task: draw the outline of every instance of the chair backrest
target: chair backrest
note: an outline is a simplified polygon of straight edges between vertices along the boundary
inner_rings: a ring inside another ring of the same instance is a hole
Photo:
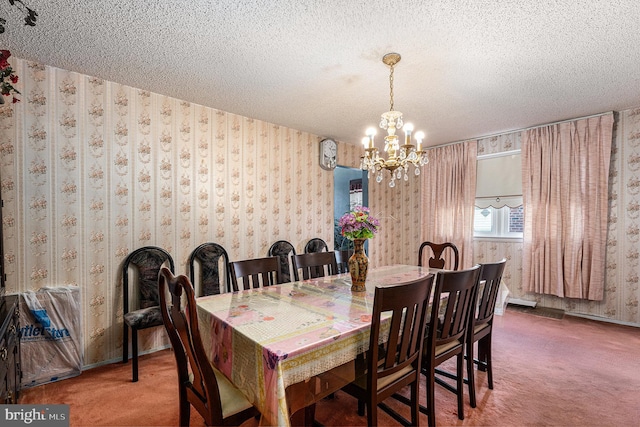
[[[335,252],[336,262],[338,266],[338,273],[345,273],[349,272],[349,267],[348,263],[349,259],[353,254],[354,250],[337,250],[333,252]]]
[[[137,249],[132,252],[125,258],[122,268],[123,298],[123,313],[125,314],[142,308],[157,307],[159,303],[157,280],[160,269],[166,262],[169,266],[170,270],[174,272],[174,263],[170,254],[165,250],[159,247],[153,246],[146,246]],[[129,296],[130,268],[134,267],[136,271],[137,276],[135,306],[130,306]]]
[[[475,299],[481,268],[479,264],[469,269],[456,271],[445,271],[437,273],[433,298],[433,306],[430,317],[429,326],[429,345],[425,344],[427,355],[435,355],[435,349],[440,346],[447,345],[453,349],[464,345],[470,316],[475,308]]]
[[[219,389],[215,374],[206,354],[199,331],[194,289],[188,278],[184,275],[174,276],[171,271],[163,267],[157,280],[156,287],[160,297],[160,306],[164,325],[170,339],[177,364],[179,383],[186,386],[189,401],[207,420],[206,413],[210,412],[212,425],[223,425],[221,398]]]
[[[303,280],[331,275],[335,275],[338,274],[338,267],[336,261],[335,253],[333,251],[329,252],[321,252],[292,255],[292,262],[294,269],[296,280],[300,280],[299,271],[302,271],[302,276]]]
[[[294,275],[292,272],[292,267],[290,261],[291,255],[295,255],[296,253],[294,246],[289,242],[284,240],[278,240],[272,244],[268,251],[268,256],[276,256],[279,258],[280,266],[280,274],[278,283],[284,283],[291,282]]]
[[[328,251],[328,246],[326,242],[322,239],[320,238],[311,238],[306,244],[304,250],[305,253],[326,252]]]
[[[280,266],[278,257],[272,257],[256,258],[238,261],[234,261],[230,262],[230,269],[232,286],[234,291],[239,291],[238,281],[242,282],[243,289],[247,290],[252,288],[256,288],[264,286],[269,286],[278,283],[279,277]]]
[[[367,372],[372,373],[367,379],[367,389],[372,395],[376,395],[378,382],[382,377],[395,376],[392,383],[384,387],[386,389],[407,376],[407,373],[398,378],[398,373],[408,367],[412,367],[417,377],[420,372],[424,331],[429,303],[433,282],[433,273],[414,281],[384,287],[375,287],[369,347],[367,355]],[[385,336],[387,328],[382,325],[389,320],[388,336],[381,349],[380,343],[381,335]],[[390,311],[391,319],[385,320]]]
[[[457,247],[452,242],[436,243],[425,241],[420,245],[418,257],[418,266],[423,266],[423,253],[426,247],[430,247],[433,256],[429,258],[428,262],[426,265],[431,268],[444,269],[446,265],[450,269],[457,270],[459,265],[459,253]],[[443,256],[448,247],[452,254],[448,264]]]
[[[506,257],[500,261],[495,263],[489,263],[481,264],[480,282],[478,286],[477,310],[472,318],[473,326],[489,323],[493,318],[501,280],[506,264]]]
[[[221,245],[211,242],[206,242],[195,248],[191,253],[188,259],[189,277],[197,292],[198,296],[219,294],[223,292],[231,292],[231,286],[230,275],[228,271],[229,258],[226,250]],[[196,267],[199,267],[199,274],[196,278]]]

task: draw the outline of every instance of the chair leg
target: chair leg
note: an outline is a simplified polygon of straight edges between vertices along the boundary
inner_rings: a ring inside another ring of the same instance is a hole
[[[179,388],[180,389],[179,394],[179,416],[180,426],[184,427],[188,427],[190,423],[190,404],[187,399],[187,395],[186,388],[182,385],[180,385]]]
[[[411,385],[411,426],[419,426],[419,403],[418,399],[419,395],[419,384],[420,374],[418,373],[417,379]]]
[[[467,365],[467,378],[469,391],[470,405],[472,408],[476,408],[475,380],[474,357],[474,345],[472,341],[466,345],[467,353],[466,357]]]
[[[364,401],[359,399],[358,402],[357,408],[357,412],[359,416],[364,416],[365,414],[365,403]]]
[[[123,333],[123,358],[122,362],[127,364],[129,355],[128,348],[128,326],[125,322],[124,324]]]
[[[428,423],[429,427],[435,427],[436,423],[434,402],[435,400],[434,396],[435,390],[435,373],[432,368],[431,372],[425,372],[426,382],[426,396]]]
[[[477,360],[479,361],[478,366],[478,370],[483,372],[487,370],[486,362],[488,355],[487,343],[491,341],[486,339],[489,336],[486,336],[477,341],[478,345]]]
[[[132,382],[138,382],[138,331],[136,328],[132,328]]]
[[[464,403],[463,399],[464,389],[464,356],[463,351],[457,355],[457,381],[456,379],[457,387],[457,393],[458,409],[458,417],[460,420],[464,420]]]
[[[377,405],[373,402],[370,401],[366,403],[367,409],[367,419],[368,425],[369,427],[373,426],[377,426]]]
[[[487,369],[488,385],[489,389],[493,389],[492,360],[492,350],[491,352],[492,345],[491,334],[486,336],[487,343],[486,344],[486,363]]]

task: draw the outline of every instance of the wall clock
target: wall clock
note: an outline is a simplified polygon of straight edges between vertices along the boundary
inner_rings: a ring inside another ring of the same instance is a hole
[[[331,170],[335,169],[337,160],[337,144],[335,140],[328,138],[321,140],[320,142],[319,163],[322,168],[327,170]]]

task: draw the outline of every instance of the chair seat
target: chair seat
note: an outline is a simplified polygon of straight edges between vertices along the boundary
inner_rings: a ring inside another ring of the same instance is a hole
[[[456,346],[460,346],[461,348],[462,344],[458,341],[453,341],[436,347],[435,350],[435,355],[438,356],[456,347]]]
[[[391,375],[384,377],[378,379],[377,386],[377,390],[379,390],[394,382],[396,380],[406,375],[413,370],[410,365]],[[367,386],[367,374],[365,373],[354,380],[353,384],[365,390]],[[384,360],[380,361],[384,363]]]
[[[143,329],[156,326],[159,326],[163,324],[162,316],[159,305],[129,312],[124,315],[124,322],[131,327],[137,329]]]
[[[474,334],[477,334],[484,329],[488,328],[489,326],[488,322],[483,324],[475,326],[474,330]]]
[[[252,407],[253,406],[240,391],[240,390],[231,383],[222,372],[221,372],[212,365],[211,365],[213,369],[217,382],[220,394],[223,418],[227,418],[242,411]],[[190,373],[189,378],[191,383],[193,380],[193,373]]]

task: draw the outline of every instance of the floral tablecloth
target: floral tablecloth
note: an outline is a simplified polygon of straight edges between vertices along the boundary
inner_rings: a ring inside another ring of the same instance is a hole
[[[430,274],[428,268],[404,265],[394,265],[373,269],[368,273],[366,293],[351,293],[351,278],[346,274],[206,297],[198,298],[197,303],[200,331],[210,359],[247,397],[262,413],[262,425],[290,426],[290,410],[286,396],[286,387],[302,382],[353,360],[368,347],[374,288],[413,280]]]

